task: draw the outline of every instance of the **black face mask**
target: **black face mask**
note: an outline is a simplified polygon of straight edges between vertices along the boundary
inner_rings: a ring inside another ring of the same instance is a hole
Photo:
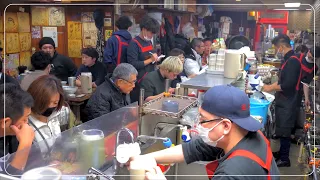
[[[48,117],[56,110],[56,107],[53,107],[46,109],[46,111],[42,113],[43,116]]]

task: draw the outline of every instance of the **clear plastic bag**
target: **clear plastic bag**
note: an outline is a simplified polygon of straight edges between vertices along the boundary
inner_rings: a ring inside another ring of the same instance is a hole
[[[183,115],[181,120],[180,121],[181,124],[184,125],[191,126],[192,128],[195,127],[196,124],[198,119],[199,111],[197,107],[194,107],[189,110]]]

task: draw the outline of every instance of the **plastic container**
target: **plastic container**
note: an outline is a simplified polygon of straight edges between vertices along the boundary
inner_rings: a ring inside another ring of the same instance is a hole
[[[224,64],[216,64],[216,70],[219,71],[224,71]]]
[[[267,122],[267,118],[268,110],[270,102],[267,100],[262,99],[258,99],[250,98],[250,115],[255,116],[261,116],[263,118],[262,123],[265,125]]]
[[[220,60],[216,60],[216,64],[224,64],[224,60],[222,59],[218,59]]]

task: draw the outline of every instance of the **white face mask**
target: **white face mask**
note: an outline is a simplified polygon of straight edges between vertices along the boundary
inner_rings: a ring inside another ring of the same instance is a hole
[[[148,38],[147,34],[146,36],[145,34],[143,37],[146,41],[151,41],[152,39],[153,38]]]
[[[205,143],[214,147],[216,147],[218,142],[225,137],[223,136],[225,135],[223,135],[215,141],[212,141],[209,137],[209,132],[219,125],[222,121],[220,121],[220,122],[216,124],[216,125],[211,128],[204,128],[203,126],[199,124],[197,127],[197,128],[199,135]]]
[[[283,51],[281,52],[278,50],[277,54],[276,52],[276,56],[278,59],[282,59],[283,57]]]
[[[310,59],[307,55],[305,58],[307,62],[312,63],[313,63],[313,59]]]
[[[152,39],[153,38],[149,38],[146,36],[144,36],[144,39],[147,41],[151,41]]]

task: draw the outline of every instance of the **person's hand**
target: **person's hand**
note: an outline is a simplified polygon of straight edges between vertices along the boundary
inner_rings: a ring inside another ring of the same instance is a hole
[[[152,61],[153,62],[159,61],[158,60],[158,56],[155,52],[154,55],[153,53],[151,57]]]
[[[19,144],[27,145],[31,145],[34,139],[35,134],[33,128],[27,124],[23,124],[19,127],[18,127],[14,125],[10,126],[10,127],[14,132],[16,136],[18,141],[19,141]]]
[[[79,80],[80,80],[81,75],[78,75],[76,79]]]
[[[92,85],[93,88],[96,88],[97,86],[95,82],[93,82]]]
[[[159,168],[161,167],[156,166],[155,168],[154,166],[154,170],[155,171],[151,172],[147,170],[146,175],[146,179],[149,180],[166,180],[166,178],[163,173],[161,169]],[[154,173],[155,172],[157,173]]]
[[[310,101],[307,97],[304,102],[305,103],[305,107],[308,109],[310,106]]]
[[[169,88],[168,92],[172,94],[175,92],[175,88]]]
[[[138,161],[143,162],[148,165],[145,166],[147,167],[146,170],[147,171],[151,172],[156,165],[156,162],[154,158],[147,155],[138,155],[136,156],[130,157],[127,163],[126,164],[126,165],[129,171],[130,167],[130,162],[134,161]]]

